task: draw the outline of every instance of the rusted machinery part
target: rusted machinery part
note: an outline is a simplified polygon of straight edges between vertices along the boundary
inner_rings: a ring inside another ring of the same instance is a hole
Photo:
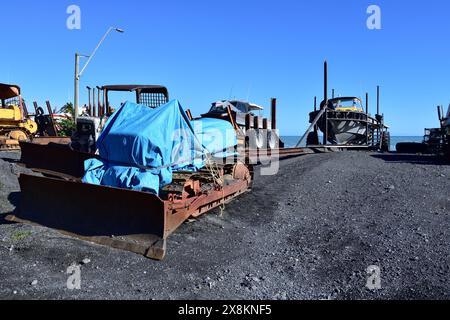
[[[252,176],[250,171],[248,167],[243,163],[237,163],[237,164],[233,166],[232,173],[232,177],[233,179],[237,179],[245,181],[248,181],[250,184],[252,180]]]
[[[13,151],[20,150],[20,148],[19,141],[23,141],[29,138],[26,131],[18,129],[13,129],[13,130],[5,132],[3,132],[4,136],[0,136],[0,150],[3,151]]]
[[[60,173],[78,178],[81,178],[84,174],[84,161],[92,158],[96,158],[96,156],[91,154],[73,151],[67,144],[56,144],[58,143],[40,144],[21,141],[20,143],[21,153],[21,158],[20,162],[24,164],[27,168],[34,169],[41,169]],[[42,138],[41,142],[49,138]]]
[[[7,136],[12,140],[21,141],[27,140],[29,138],[26,132],[25,131],[16,129],[9,132]]]
[[[0,151],[16,151],[20,150],[20,147],[18,141],[16,140],[9,139],[5,137],[0,137]]]
[[[300,156],[314,153],[313,149],[307,148],[281,148],[272,150],[268,149],[258,150],[247,150],[245,154],[246,159],[250,159],[250,163],[256,164],[253,162],[262,163],[266,163],[269,161],[273,161],[285,159],[287,158]]]
[[[33,137],[31,140],[32,143],[42,145],[47,145],[51,143],[66,145],[70,145],[71,141],[71,138],[69,137],[56,137],[52,136],[50,137]]]
[[[35,224],[52,228],[70,236],[96,243],[130,251],[160,260],[164,257],[166,250],[166,238],[190,217],[197,217],[231,200],[235,197],[247,191],[251,183],[251,172],[242,164],[220,166],[220,171],[226,181],[223,188],[217,188],[208,170],[205,169],[199,172],[176,172],[172,184],[163,189],[160,197],[150,193],[80,183],[80,166],[87,155],[50,146],[49,150],[60,159],[67,159],[72,167],[70,170],[66,168],[64,173],[43,169],[43,162],[33,162],[41,167],[38,171],[46,176],[21,175],[19,181],[22,193],[20,208],[16,214],[6,217],[10,221]],[[24,144],[26,151],[46,150],[41,148],[32,150],[32,145]],[[71,171],[74,175],[66,173]]]

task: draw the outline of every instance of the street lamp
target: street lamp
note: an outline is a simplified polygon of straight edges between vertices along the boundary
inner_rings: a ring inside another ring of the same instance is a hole
[[[119,33],[124,33],[124,30],[123,30],[119,28],[110,27],[95,48],[91,55],[87,56],[76,53],[75,56],[75,85],[74,100],[74,104],[75,122],[78,117],[79,93],[79,80],[83,74],[86,68],[107,36],[113,31],[115,31]],[[84,57],[88,58],[88,59],[85,64],[81,71],[79,71],[79,65],[80,57]]]

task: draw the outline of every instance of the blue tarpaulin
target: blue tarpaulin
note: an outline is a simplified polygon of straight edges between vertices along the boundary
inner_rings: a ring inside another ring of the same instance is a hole
[[[172,182],[172,172],[179,170],[196,171],[204,166],[206,153],[210,153],[217,158],[232,155],[224,150],[237,145],[236,135],[230,123],[219,119],[201,119],[190,122],[178,100],[174,100],[164,105],[154,109],[144,105],[127,102],[111,116],[97,142],[98,149],[101,160],[93,159],[85,161],[85,175],[82,182],[93,184],[109,186],[142,191],[146,191],[158,194],[161,188]]]
[[[215,158],[224,158],[236,154],[226,149],[228,149],[237,145],[236,133],[230,122],[218,119],[210,118],[202,118],[191,121],[195,135],[205,149],[209,151]]]

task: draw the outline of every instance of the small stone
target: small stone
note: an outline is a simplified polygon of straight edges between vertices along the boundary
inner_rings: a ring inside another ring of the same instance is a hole
[[[33,280],[31,283],[32,286],[36,286],[38,283],[38,281],[37,280]]]
[[[82,264],[85,265],[90,263],[92,261],[90,259],[86,258],[82,260]]]
[[[15,289],[13,292],[14,296],[15,295],[18,293]]]

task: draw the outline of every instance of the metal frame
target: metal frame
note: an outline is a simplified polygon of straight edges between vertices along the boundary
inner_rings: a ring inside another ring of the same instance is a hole
[[[136,98],[136,103],[148,105],[150,107],[154,108],[166,103],[169,101],[169,92],[167,88],[163,86],[157,85],[108,85],[106,86],[100,87],[104,94],[104,103],[101,109],[106,109],[107,114],[111,111],[109,101],[109,92],[135,92]],[[144,97],[141,95],[149,95],[149,97]]]

